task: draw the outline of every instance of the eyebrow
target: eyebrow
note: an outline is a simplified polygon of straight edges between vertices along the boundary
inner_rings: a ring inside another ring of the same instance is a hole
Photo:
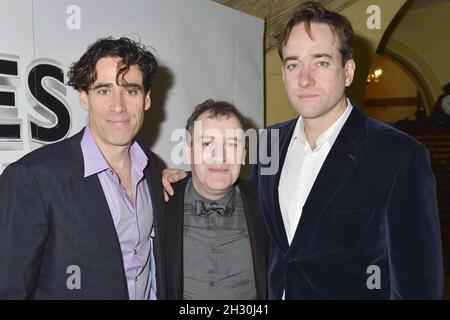
[[[122,85],[119,85],[126,88],[133,88],[142,90],[143,88],[143,86],[136,83],[126,83]],[[111,83],[99,83],[90,89],[95,90],[101,88],[109,88],[113,87],[113,84]]]
[[[327,58],[331,60],[332,60],[332,56],[330,54],[324,53],[314,53],[310,55],[310,56],[314,58]],[[283,62],[285,63],[289,61],[297,61],[299,60],[298,56],[287,56],[284,60]]]
[[[227,137],[225,140],[225,142],[231,142],[229,141],[236,142],[241,142],[242,140],[242,138],[237,136],[232,136],[234,137]],[[216,139],[216,137],[207,135],[201,135],[203,136],[199,137],[199,140],[210,140],[215,141]]]
[[[214,141],[215,137],[214,136],[208,135],[201,135],[201,136],[197,138],[199,139],[213,139]]]
[[[143,86],[139,84],[135,83],[126,83],[122,85],[119,86],[122,86],[126,88],[130,88],[141,89],[142,91],[143,87]]]
[[[298,60],[298,56],[289,56],[283,59],[285,60],[283,62],[285,63],[291,60],[297,61]]]
[[[113,85],[110,83],[99,83],[90,89],[95,90],[101,88],[111,88]]]
[[[241,137],[237,136],[231,136],[226,138],[227,141],[231,140],[235,141],[236,140],[241,140]],[[202,139],[206,139],[204,138],[211,139],[215,140],[216,138],[215,136],[207,135],[203,135],[198,138]]]
[[[315,53],[317,54],[313,54],[312,57],[317,58],[323,58],[323,57],[327,58],[332,59],[332,56],[330,54],[324,53]]]

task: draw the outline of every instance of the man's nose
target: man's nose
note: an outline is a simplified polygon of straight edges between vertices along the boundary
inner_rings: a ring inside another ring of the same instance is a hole
[[[226,148],[225,144],[217,144],[213,151],[213,153],[212,155],[214,159],[215,163],[224,163],[226,159]]]
[[[314,79],[312,75],[311,71],[309,67],[303,67],[299,72],[299,77],[298,82],[299,80],[299,86],[304,87],[308,87],[314,84]]]
[[[116,112],[122,112],[126,110],[126,106],[124,96],[122,93],[123,92],[114,92],[111,99],[111,110],[115,111]]]

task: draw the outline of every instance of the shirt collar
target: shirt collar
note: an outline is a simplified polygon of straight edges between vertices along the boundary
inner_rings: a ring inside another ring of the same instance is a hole
[[[196,190],[194,186],[192,180],[192,176],[187,183],[186,185],[186,189],[185,193],[187,197],[188,200],[189,198],[191,202],[194,206],[196,200],[202,200],[208,202],[224,202],[229,201],[233,202],[235,201],[236,191],[236,186],[234,186],[221,198],[217,200],[211,200],[204,197]]]
[[[85,128],[82,139],[80,144],[82,151],[84,163],[84,178],[104,171],[108,169],[111,169],[109,164],[103,155],[92,135],[92,134],[88,124]],[[148,157],[136,141],[134,141],[130,148],[130,153],[132,164],[133,170],[135,167],[138,171],[143,172],[147,165],[148,161]]]
[[[324,144],[333,145],[333,144],[346,121],[352,111],[353,107],[349,99],[347,97],[347,105],[345,110],[337,120],[323,133],[316,139],[316,150],[320,149]],[[310,149],[309,143],[307,141],[306,136],[304,130],[304,121],[302,116],[300,116],[296,124],[290,146],[289,147],[290,149],[294,141],[299,141],[305,145],[305,149]]]

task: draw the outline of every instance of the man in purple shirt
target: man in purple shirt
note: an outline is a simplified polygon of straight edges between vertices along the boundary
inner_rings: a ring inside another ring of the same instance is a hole
[[[64,141],[43,147],[30,153],[8,167],[0,178],[0,299],[165,299],[164,207],[160,174],[155,155],[134,140],[142,125],[145,111],[151,107],[150,91],[157,64],[155,57],[144,46],[127,38],[104,38],[93,43],[78,61],[73,64],[69,72],[69,84],[79,92],[81,105],[89,114],[88,125],[79,133]]]

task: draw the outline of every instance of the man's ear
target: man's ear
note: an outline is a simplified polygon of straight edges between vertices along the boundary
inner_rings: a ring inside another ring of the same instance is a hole
[[[151,106],[151,98],[150,96],[151,88],[146,95],[145,97],[144,104],[144,110],[149,110],[149,109]]]
[[[353,80],[356,67],[355,61],[352,59],[351,59],[347,61],[344,66],[345,72],[345,86],[348,87],[350,86]]]
[[[284,84],[285,82],[285,76],[284,63],[282,62],[281,70],[282,68],[281,72],[282,70],[282,79]]]
[[[242,160],[241,164],[244,165],[245,165],[246,156],[247,152],[247,150],[245,147],[242,155]]]
[[[184,160],[186,164],[191,165],[192,165],[192,148],[191,143],[193,142],[189,139],[186,139],[183,145],[183,150]]]
[[[89,112],[89,108],[88,95],[84,90],[82,90],[78,91],[79,94],[80,104],[82,107],[84,109]]]

